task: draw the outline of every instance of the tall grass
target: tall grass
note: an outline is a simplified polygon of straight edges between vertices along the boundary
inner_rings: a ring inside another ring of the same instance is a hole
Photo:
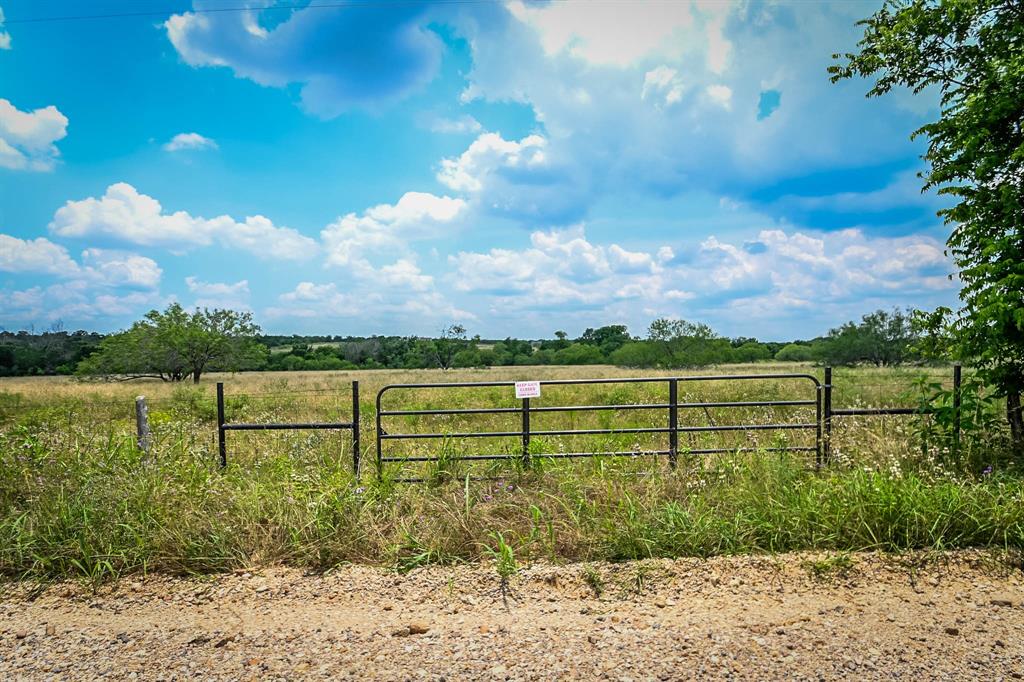
[[[217,468],[208,393],[185,390],[156,401],[154,412],[155,450],[147,459],[133,445],[128,414],[109,414],[73,393],[24,410],[25,397],[0,430],[0,575],[41,578],[80,576],[96,581],[131,572],[209,573],[271,562],[323,570],[345,562],[367,562],[407,570],[426,564],[481,560],[494,555],[496,542],[506,562],[608,560],[802,550],[895,550],[989,546],[1016,550],[1024,547],[1024,481],[1011,467],[981,472],[923,454],[911,441],[912,429],[898,422],[847,427],[836,464],[817,472],[808,453],[759,451],[699,459],[682,456],[677,470],[653,459],[534,460],[531,466],[492,470],[499,480],[472,481],[456,461],[437,462],[427,484],[408,485],[366,474],[359,482],[352,476],[346,436],[315,433],[257,434],[245,439],[232,433],[230,466]],[[245,419],[275,419],[308,409],[281,391],[262,398],[235,398],[229,409]],[[606,395],[613,404],[646,397],[632,395]],[[590,416],[562,415],[580,428]],[[423,395],[405,407],[436,404]],[[433,442],[445,452],[457,451],[459,444]],[[313,406],[319,411],[336,409],[330,402]],[[774,388],[762,387],[757,396],[774,395]],[[402,428],[433,428],[411,422]],[[754,445],[775,446],[779,442],[764,440]],[[750,413],[743,420],[772,417]],[[560,448],[556,438],[543,447]]]

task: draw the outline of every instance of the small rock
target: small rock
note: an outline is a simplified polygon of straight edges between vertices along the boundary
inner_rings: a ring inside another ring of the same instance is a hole
[[[1009,599],[1001,599],[997,598],[990,601],[991,605],[999,607],[1013,607],[1013,602]]]
[[[215,648],[221,648],[230,643],[235,641],[235,635],[229,635],[224,637],[217,641],[214,645]]]
[[[384,604],[381,608],[385,611],[390,611],[394,608],[392,604]]]
[[[414,622],[407,625],[409,634],[424,634],[429,631],[429,625],[423,622]]]
[[[959,629],[955,627],[945,627],[944,630],[947,635],[954,636],[959,635]]]
[[[54,636],[56,633],[56,627],[54,624],[48,623],[45,628],[45,634],[48,636]]]
[[[27,630],[20,630],[15,633],[15,637],[20,640],[23,639],[27,638],[28,634],[29,634]]]

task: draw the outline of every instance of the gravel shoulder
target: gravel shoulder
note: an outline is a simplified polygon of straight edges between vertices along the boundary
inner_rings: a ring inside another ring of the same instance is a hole
[[[503,591],[492,566],[428,567],[403,575],[377,568],[350,565],[323,576],[276,567],[198,579],[156,577],[124,579],[95,593],[76,582],[38,587],[24,583],[0,584],[0,679],[379,679],[383,680],[556,679],[664,680],[721,678],[794,679],[1021,679],[1024,665],[1024,574],[982,553],[960,552],[925,556],[850,555],[848,561],[819,555],[663,560],[610,564],[536,565],[522,569]]]

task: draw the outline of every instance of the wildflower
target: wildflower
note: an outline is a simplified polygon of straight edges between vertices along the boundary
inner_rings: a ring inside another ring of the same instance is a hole
[[[361,495],[366,492],[366,488],[365,486],[361,486],[356,488],[355,493],[357,495]]]
[[[982,474],[983,476],[987,476],[991,475],[993,471],[993,466],[989,465],[983,470]]]

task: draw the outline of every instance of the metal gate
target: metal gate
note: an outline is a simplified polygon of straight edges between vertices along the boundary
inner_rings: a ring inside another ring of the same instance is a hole
[[[224,383],[218,382],[216,387],[217,424],[219,459],[221,467],[225,467],[227,463],[227,454],[226,431],[295,430],[350,430],[352,434],[353,460],[353,473],[358,475],[360,461],[360,440],[359,381],[352,381],[352,421],[348,422],[257,423],[226,423],[224,395]]]
[[[450,390],[491,387],[514,387],[515,381],[400,384],[384,386],[376,396],[376,446],[378,475],[387,463],[439,461],[439,455],[401,456],[385,452],[385,443],[393,440],[500,438],[518,439],[520,445],[517,452],[459,453],[447,459],[465,461],[529,459],[533,457],[549,458],[665,456],[674,468],[680,454],[679,433],[794,430],[815,432],[814,445],[766,448],[712,448],[684,449],[685,453],[694,455],[756,450],[814,451],[817,466],[824,464],[822,404],[822,385],[814,375],[800,373],[773,374],[545,380],[537,382],[541,387],[552,386],[599,384],[665,384],[665,402],[632,404],[588,405],[534,405],[529,398],[522,398],[519,407],[478,407],[455,409],[386,409],[382,401],[386,394],[425,389]],[[788,400],[728,401],[722,402],[678,402],[679,384],[688,382],[749,381],[771,380],[807,382],[813,387],[806,397]],[[636,428],[565,429],[531,429],[531,415],[556,412],[583,412],[609,410],[664,410],[664,426]],[[690,409],[773,407],[780,406],[814,406],[815,421],[691,426],[679,426],[680,411]],[[419,416],[472,415],[500,414],[520,414],[520,429],[502,431],[424,432],[390,432],[384,423],[387,418]],[[589,435],[598,434],[668,434],[661,448],[646,450],[558,452],[531,452],[531,437]]]

